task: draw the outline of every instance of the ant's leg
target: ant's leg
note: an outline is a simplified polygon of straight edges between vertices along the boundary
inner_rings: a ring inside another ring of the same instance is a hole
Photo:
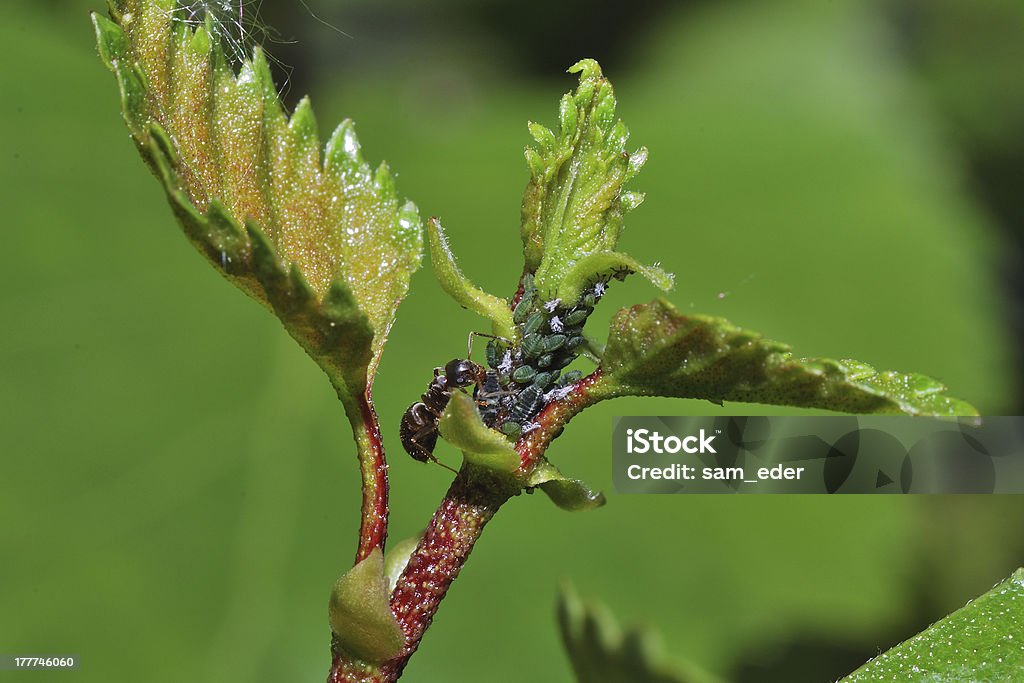
[[[416,447],[425,458],[425,461],[428,460],[445,468],[458,475],[458,472],[449,466],[439,461],[432,451],[437,442],[437,432],[436,425],[427,424],[422,427],[410,438],[410,442]],[[427,448],[424,444],[420,444],[420,439],[425,439],[431,448]]]
[[[422,462],[428,462],[428,461],[440,464],[436,457],[414,437],[409,438],[409,444],[417,453],[413,456]]]
[[[506,338],[490,334],[480,332],[470,331],[467,342],[467,359],[471,359],[473,341],[474,337],[483,337],[497,340],[505,342],[510,345],[512,345],[512,341]]]

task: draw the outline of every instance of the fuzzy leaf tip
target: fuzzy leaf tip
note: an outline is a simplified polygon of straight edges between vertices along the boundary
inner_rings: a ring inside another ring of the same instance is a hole
[[[627,152],[628,128],[616,114],[616,101],[612,87],[595,60],[585,59],[570,67],[569,72],[579,74],[580,82],[575,92],[564,95],[559,106],[557,130],[553,131],[537,123],[529,123],[529,130],[536,144],[525,151],[531,177],[524,194],[521,226],[526,272],[534,275],[536,286],[543,296],[561,296],[580,291],[598,277],[639,271],[663,289],[671,288],[671,277],[659,268],[642,266],[615,251],[623,226],[623,216],[642,202],[643,194],[623,190],[625,185],[637,174],[647,158],[647,149]]]

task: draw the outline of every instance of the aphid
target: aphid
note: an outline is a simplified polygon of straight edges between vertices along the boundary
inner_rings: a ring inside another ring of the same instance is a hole
[[[551,369],[561,369],[567,366],[575,359],[575,355],[570,353],[563,353],[555,356],[551,365]]]
[[[564,345],[567,351],[574,352],[584,344],[585,338],[581,335],[576,335],[578,336],[569,337]]]
[[[532,387],[540,387],[541,389],[545,389],[553,383],[558,377],[561,371],[557,370],[548,371],[537,373],[534,377]]]
[[[533,333],[524,337],[520,347],[524,356],[529,359],[539,355],[544,352],[546,346],[544,337],[539,334]]]
[[[471,358],[472,354],[473,341],[475,337],[484,337],[489,339],[486,349],[486,357],[490,365],[494,367],[496,363],[491,363],[492,355],[496,359],[501,350],[505,348],[505,345],[513,343],[506,338],[481,332],[474,331],[469,333],[467,341],[467,358]]]
[[[533,304],[532,297],[528,297],[525,293],[513,311],[513,321],[517,324],[521,324],[525,322],[532,308]]]
[[[530,273],[525,273],[522,278],[522,283],[524,295],[528,293],[531,297],[535,294],[536,290],[534,284],[534,276]]]
[[[578,370],[573,370],[568,372],[563,376],[562,381],[563,385],[573,384],[577,382],[582,379],[583,375],[582,371]]]
[[[543,351],[548,353],[553,352],[563,347],[567,340],[567,336],[560,334],[552,334],[554,335],[549,335],[543,338],[542,343]]]
[[[403,415],[400,428],[400,436],[403,446],[410,456],[421,462],[432,461],[446,467],[433,454],[438,436],[438,424],[440,417],[451,398],[451,392],[455,389],[485,382],[485,371],[483,367],[469,360],[453,359],[443,369],[435,368],[433,380],[419,402],[412,404]]]
[[[517,397],[509,416],[510,421],[517,423],[521,426],[531,420],[542,405],[543,397],[543,392],[541,388],[536,385],[531,385],[523,390]]]
[[[610,276],[623,282],[627,276],[635,272],[633,269],[624,266],[620,266],[613,269]]]
[[[483,383],[477,385],[474,391],[474,398],[477,402],[483,422],[489,427],[494,425],[500,405],[500,400],[510,392],[502,390],[497,372],[493,370],[486,370]]]
[[[528,316],[530,311],[533,307],[536,294],[536,290],[533,283],[533,276],[527,272],[522,279],[522,284],[523,292],[521,297],[513,312],[513,321],[517,324],[522,324]]]
[[[590,313],[590,311],[585,308],[576,308],[565,315],[562,320],[563,324],[567,327],[575,327],[585,322]]]
[[[516,382],[524,384],[529,383],[534,380],[534,378],[537,374],[535,369],[528,365],[522,365],[512,372],[511,379]]]
[[[540,330],[545,321],[544,315],[539,311],[535,311],[527,318],[523,328],[523,334],[524,336],[535,333]]]
[[[492,368],[497,368],[500,362],[500,350],[493,339],[486,344],[486,358],[488,366]]]
[[[591,309],[595,307],[597,301],[597,297],[592,293],[588,292],[581,298],[580,303],[584,306]]]
[[[516,422],[510,421],[506,421],[501,425],[500,430],[502,433],[511,438],[516,439],[519,437],[522,431],[522,425]]]
[[[550,367],[555,360],[553,354],[548,353],[539,357],[536,361],[536,365],[540,368],[546,368]]]

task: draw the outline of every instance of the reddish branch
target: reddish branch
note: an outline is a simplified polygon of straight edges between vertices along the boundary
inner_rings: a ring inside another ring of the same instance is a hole
[[[540,427],[517,440],[516,449],[521,458],[521,464],[516,476],[526,477],[537,463],[537,459],[542,456],[552,441],[561,434],[565,426],[574,416],[585,408],[601,400],[605,397],[594,390],[604,377],[602,371],[600,367],[592,373],[574,384],[571,392],[562,399],[548,404],[534,420]]]
[[[386,539],[389,512],[388,501],[389,492],[388,471],[377,416],[373,407],[371,389],[367,388],[366,392],[360,397],[359,404],[367,452],[361,452],[360,463],[362,481],[362,497],[359,542],[355,562],[358,563],[367,557],[377,546],[383,550]]]
[[[423,637],[448,589],[459,573],[486,524],[509,498],[518,493],[540,457],[574,415],[601,399],[600,393],[593,390],[602,377],[599,370],[575,384],[572,392],[563,399],[548,405],[534,420],[541,426],[520,439],[515,445],[523,462],[512,478],[475,466],[464,465],[443,499],[391,595],[391,608],[405,635],[405,647],[398,657],[378,667],[350,660],[335,648],[328,683],[391,683],[397,680]]]
[[[401,655],[383,668],[384,680],[393,681],[399,677],[409,658],[414,653],[448,589],[459,573],[484,527],[504,502],[519,492],[519,487],[512,479],[475,467],[463,467],[449,489],[392,593],[391,608],[406,637],[406,645]]]

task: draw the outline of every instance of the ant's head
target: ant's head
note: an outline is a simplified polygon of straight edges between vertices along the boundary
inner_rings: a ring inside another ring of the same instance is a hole
[[[452,359],[444,368],[446,381],[449,387],[465,387],[477,382],[482,370],[481,366],[469,360],[459,359]]]

